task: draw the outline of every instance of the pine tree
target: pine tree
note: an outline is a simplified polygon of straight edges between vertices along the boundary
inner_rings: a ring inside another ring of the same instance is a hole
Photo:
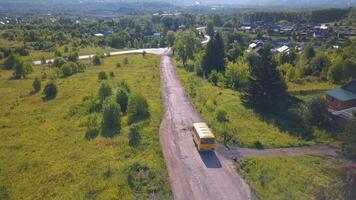
[[[219,72],[224,72],[225,70],[225,59],[224,44],[222,39],[219,33],[217,33],[209,42],[206,49],[205,54],[202,61],[202,65],[204,74],[207,75],[212,71],[215,70]]]
[[[275,63],[273,62],[270,54],[270,50],[268,48],[262,51],[260,55],[253,53],[249,54],[247,57],[250,67],[250,74],[247,86],[243,100],[251,105],[258,107],[263,108],[274,105],[279,102],[283,101],[283,97],[285,97],[287,93],[286,90],[287,88],[285,83],[282,78],[280,73],[277,68]]]

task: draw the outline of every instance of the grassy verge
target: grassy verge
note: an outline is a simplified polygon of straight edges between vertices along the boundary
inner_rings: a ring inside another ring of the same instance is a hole
[[[240,174],[247,180],[254,190],[259,199],[269,200],[282,199],[306,199],[310,200],[315,199],[343,199],[344,195],[342,191],[342,188],[344,184],[340,175],[339,177],[340,170],[334,167],[337,161],[321,157],[313,156],[294,156],[290,157],[256,157],[247,159],[240,162],[237,167]]]
[[[74,75],[69,78],[57,78],[58,94],[55,100],[43,101],[41,92],[36,94],[31,94],[33,78],[48,76],[47,80],[42,80],[42,88],[55,71],[46,67],[35,67],[35,72],[28,78],[24,80],[11,80],[11,71],[0,71],[0,137],[0,198],[24,199],[145,199],[156,197],[160,199],[170,199],[170,191],[168,178],[159,141],[159,128],[163,112],[160,88],[160,80],[159,59],[154,56],[131,55],[127,56],[112,57],[104,59],[104,65],[97,67],[89,67],[86,72]],[[105,138],[100,136],[90,141],[85,139],[86,126],[88,115],[75,111],[83,102],[83,98],[97,93],[99,87],[98,76],[99,71],[113,72],[115,76],[108,79],[113,88],[120,80],[126,80],[132,91],[143,94],[148,100],[151,116],[149,121],[141,132],[142,141],[139,147],[133,148],[128,145],[128,128],[125,117],[122,121],[122,132],[113,138]],[[143,174],[134,174],[134,180],[129,184],[129,175],[136,163],[146,166]],[[129,64],[117,68],[115,63],[123,63],[124,57],[129,58]]]
[[[226,88],[214,86],[207,81],[199,77],[192,73],[186,72],[184,69],[178,68],[178,74],[189,96],[192,100],[195,106],[204,118],[214,130],[219,141],[223,140],[222,133],[225,126],[217,122],[216,117],[217,111],[222,110],[226,111],[229,118],[228,126],[232,137],[231,144],[246,147],[255,147],[260,144],[265,148],[287,147],[308,145],[312,145],[316,143],[327,142],[331,140],[323,131],[315,130],[314,139],[309,141],[303,140],[300,135],[297,122],[287,116],[262,116],[252,110],[243,106],[240,100],[240,93]],[[309,86],[314,86],[313,90],[318,89],[319,93],[321,89],[332,87],[331,85],[315,84],[308,85],[296,85],[292,87],[292,91],[297,91],[301,90],[308,91],[308,97],[319,94],[308,90]]]

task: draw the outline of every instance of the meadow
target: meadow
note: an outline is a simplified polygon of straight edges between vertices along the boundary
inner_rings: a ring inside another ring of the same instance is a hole
[[[163,111],[161,96],[159,58],[155,56],[131,55],[105,58],[102,66],[89,66],[84,73],[79,73],[66,78],[59,78],[55,69],[44,66],[34,67],[34,71],[27,79],[15,80],[11,79],[12,71],[0,71],[0,161],[0,199],[123,199],[145,199],[149,198],[170,199],[171,195],[168,177],[159,141],[159,129]],[[85,138],[89,114],[87,113],[83,102],[91,96],[96,96],[99,86],[98,75],[99,71],[105,71],[109,76],[108,81],[115,92],[119,82],[126,80],[132,92],[140,93],[147,98],[150,112],[150,119],[144,122],[141,132],[141,144],[137,147],[131,147],[128,143],[128,126],[126,116],[121,119],[121,132],[112,138],[98,136],[91,140]],[[36,77],[41,79],[42,87],[51,79],[55,79],[58,87],[58,96],[52,100],[44,101],[42,92],[32,93],[32,82]],[[128,64],[123,64],[124,58],[128,58]],[[121,67],[117,67],[117,63],[121,63]]]

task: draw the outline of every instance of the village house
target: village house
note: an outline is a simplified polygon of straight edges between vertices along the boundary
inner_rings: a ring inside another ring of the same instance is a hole
[[[332,90],[327,91],[326,94],[326,102],[329,108],[335,111],[338,111],[356,107],[356,80],[353,81],[339,88]]]

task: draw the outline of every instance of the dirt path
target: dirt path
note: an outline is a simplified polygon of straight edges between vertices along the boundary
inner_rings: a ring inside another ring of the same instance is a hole
[[[192,139],[192,123],[203,121],[199,115],[185,95],[184,89],[178,79],[175,66],[171,62],[171,58],[166,54],[161,57],[161,67],[163,95],[164,99],[165,115],[161,125],[160,136],[163,151],[171,182],[174,199],[179,200],[188,200],[192,199],[199,200],[240,200],[251,199],[251,195],[250,188],[236,172],[230,160],[218,152],[213,152],[199,153],[196,148]]]
[[[228,150],[224,147],[223,146],[219,146],[218,150],[225,153],[226,154],[228,158],[237,159],[245,158],[255,156],[282,156],[305,155],[312,155],[333,156],[337,156],[337,149],[338,148],[327,145],[322,144],[318,145],[303,147],[282,148],[270,149],[262,149],[262,150],[246,148],[232,147]]]

